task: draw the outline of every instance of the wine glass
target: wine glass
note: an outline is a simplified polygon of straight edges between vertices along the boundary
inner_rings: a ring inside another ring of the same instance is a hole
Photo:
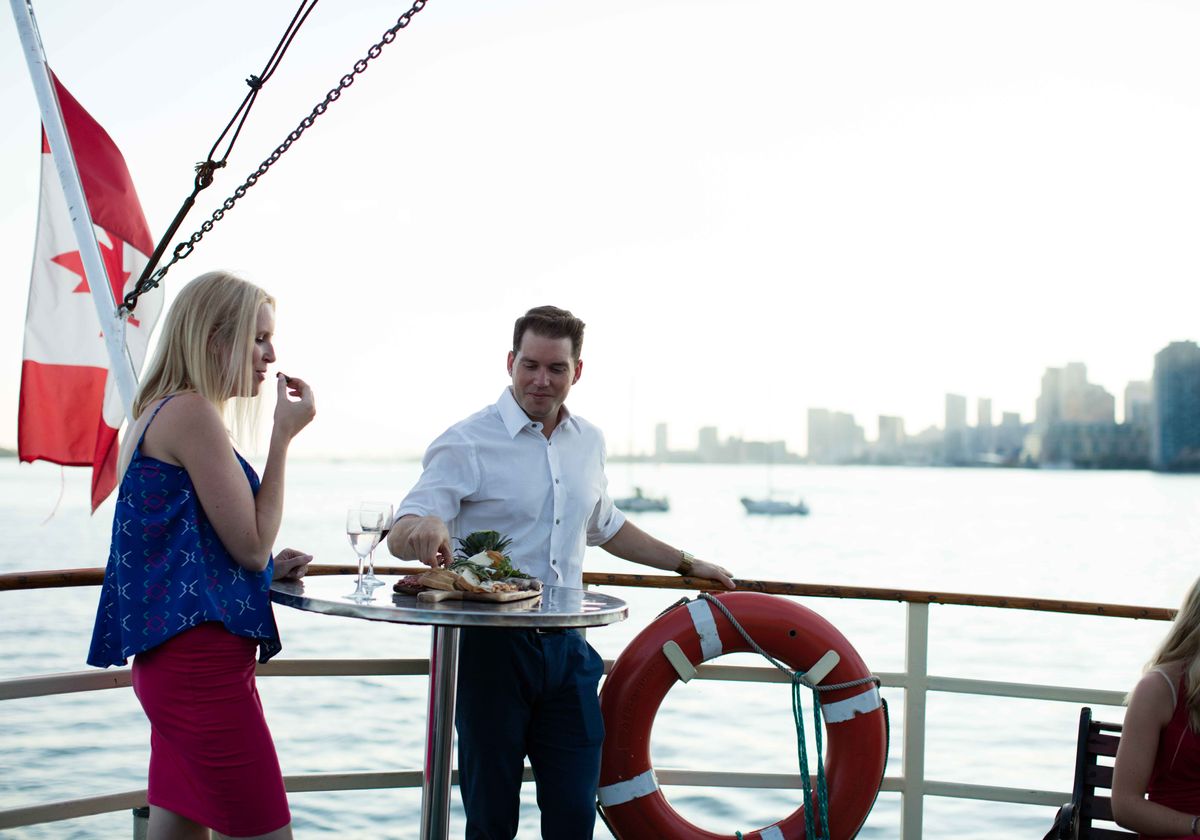
[[[347,510],[346,531],[352,546],[358,558],[358,573],[355,591],[344,597],[357,601],[366,601],[373,600],[371,587],[364,584],[363,566],[365,559],[379,540],[382,528],[382,514],[369,512],[358,507]]]
[[[378,524],[376,539],[367,557],[367,572],[363,579],[364,583],[371,587],[381,586],[384,582],[374,574],[373,555],[374,547],[380,542],[383,534],[392,526],[393,509],[391,504],[379,502],[363,502],[360,508],[363,513],[362,520],[364,528]]]

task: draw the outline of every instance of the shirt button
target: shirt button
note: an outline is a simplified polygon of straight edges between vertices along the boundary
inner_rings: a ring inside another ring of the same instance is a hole
[[[557,560],[553,559],[551,561],[551,565],[554,566],[558,565],[557,564]]]
[[[560,519],[556,518],[555,520],[555,524],[557,525],[560,524]]]
[[[556,485],[559,484],[559,479],[557,478],[555,478],[554,481]]]

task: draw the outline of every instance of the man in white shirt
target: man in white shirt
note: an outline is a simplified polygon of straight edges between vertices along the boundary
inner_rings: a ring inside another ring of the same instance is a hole
[[[597,544],[616,556],[659,569],[716,580],[733,589],[728,571],[655,539],[625,519],[607,494],[604,441],[599,429],[568,411],[564,400],[582,372],[583,322],[564,310],[547,306],[532,309],[516,321],[508,368],[512,383],[494,404],[449,428],[426,451],[422,476],[398,508],[396,522],[388,536],[388,549],[397,557],[442,567],[453,558],[453,540],[479,530],[495,530],[510,537],[513,566],[552,585],[581,587],[584,547]],[[527,754],[535,776],[543,837],[564,840],[592,838],[603,729],[596,692],[603,665],[601,659],[576,631],[503,630],[467,627],[460,634],[458,709],[460,787],[467,815],[467,840],[511,840],[517,833],[521,772]]]

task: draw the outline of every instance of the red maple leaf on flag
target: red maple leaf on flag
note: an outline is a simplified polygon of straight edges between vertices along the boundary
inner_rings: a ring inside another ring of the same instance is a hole
[[[123,298],[125,284],[130,275],[124,268],[124,242],[110,233],[109,236],[114,244],[110,246],[99,240],[105,270],[111,282],[115,298],[119,303]],[[50,260],[80,277],[80,283],[73,289],[73,293],[90,294],[90,289],[79,250],[53,256]],[[132,314],[127,322],[132,326],[137,327],[141,324]]]

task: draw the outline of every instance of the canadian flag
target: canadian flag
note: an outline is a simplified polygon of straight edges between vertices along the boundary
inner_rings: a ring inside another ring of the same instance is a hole
[[[18,446],[20,461],[44,460],[68,466],[92,466],[91,503],[94,512],[116,485],[117,434],[126,413],[113,378],[108,376],[109,362],[89,285],[92,281],[109,282],[118,303],[135,284],[155,247],[123,157],[105,131],[79,104],[56,78],[52,79],[102,254],[107,278],[87,278],[67,206],[45,134],[42,138],[40,209],[26,320],[18,424]],[[127,321],[126,344],[135,372],[140,371],[154,325],[162,308],[163,292],[157,289],[140,297],[134,316]]]

